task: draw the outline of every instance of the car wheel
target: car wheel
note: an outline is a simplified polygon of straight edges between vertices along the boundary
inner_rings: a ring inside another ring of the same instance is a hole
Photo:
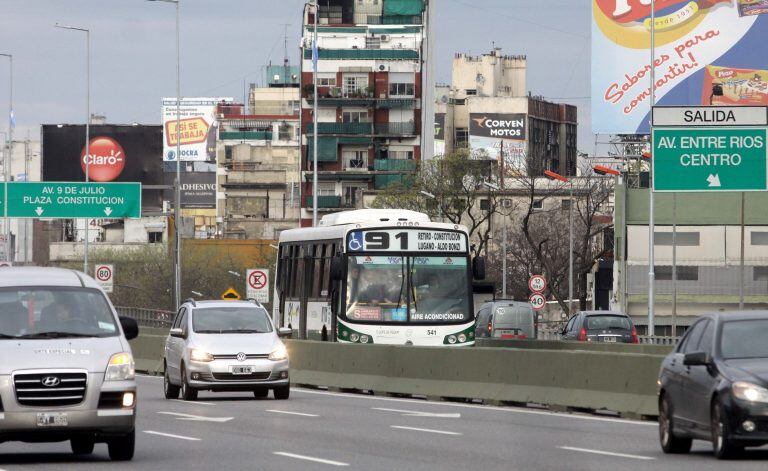
[[[688,438],[675,437],[673,425],[673,414],[672,405],[667,396],[665,394],[660,401],[659,410],[659,436],[662,449],[665,453],[672,454],[680,454],[690,452],[692,444],[692,439]]]
[[[78,455],[88,455],[93,453],[95,445],[95,441],[94,437],[91,436],[87,437],[83,437],[71,438],[70,443],[73,454]]]
[[[131,431],[130,433],[123,436],[110,439],[107,444],[108,446],[108,451],[110,459],[114,461],[128,461],[133,458],[135,449],[135,431]]]
[[[267,389],[259,389],[253,391],[253,394],[255,398],[265,398],[268,396],[269,390]]]
[[[189,386],[186,373],[183,365],[180,370],[181,374],[181,395],[183,400],[188,401],[195,401],[198,395],[198,391]]]
[[[275,388],[273,392],[275,399],[280,400],[285,400],[289,399],[290,393],[290,385],[286,385],[288,386],[283,386]]]
[[[170,380],[169,375],[168,368],[165,364],[164,370],[163,385],[164,395],[166,399],[178,399],[180,390],[179,386],[173,385]]]
[[[713,451],[716,458],[721,459],[729,459],[735,457],[743,451],[743,447],[736,445],[731,437],[731,432],[727,417],[720,402],[716,401],[712,406],[711,419]]]

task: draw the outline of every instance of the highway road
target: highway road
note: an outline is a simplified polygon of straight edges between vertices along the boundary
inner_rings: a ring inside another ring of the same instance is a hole
[[[543,410],[450,403],[333,393],[294,388],[290,400],[256,399],[245,393],[202,393],[198,402],[171,401],[163,399],[161,378],[141,376],[139,382],[139,414],[137,428],[137,451],[133,462],[113,463],[109,461],[105,444],[98,445],[92,457],[76,458],[69,454],[69,444],[0,443],[0,470],[7,471],[24,469],[77,470],[97,469],[210,470],[328,470],[336,468],[375,470],[600,470],[643,469],[666,470],[764,470],[768,464],[768,448],[748,452],[743,459],[726,463],[715,461],[708,443],[696,442],[690,456],[664,456],[658,445],[656,424],[586,415],[553,413]]]

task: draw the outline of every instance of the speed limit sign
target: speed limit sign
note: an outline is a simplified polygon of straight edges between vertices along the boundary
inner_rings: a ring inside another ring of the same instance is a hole
[[[529,280],[529,286],[530,290],[534,293],[540,293],[545,290],[547,285],[546,280],[542,275],[533,275]]]
[[[114,269],[113,265],[109,264],[100,264],[95,266],[95,278],[105,292],[109,293],[113,292],[114,280]]]
[[[541,293],[535,293],[530,296],[529,301],[533,309],[537,311],[543,309],[546,303],[546,299]]]

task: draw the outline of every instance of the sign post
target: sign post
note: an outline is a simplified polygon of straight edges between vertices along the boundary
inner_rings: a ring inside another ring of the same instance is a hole
[[[114,266],[110,264],[97,264],[95,267],[94,276],[96,280],[105,292],[109,293],[113,293],[114,281]]]
[[[250,299],[254,299],[260,303],[269,303],[270,299],[269,290],[269,270],[265,269],[248,269],[246,278],[247,288],[246,296]]]

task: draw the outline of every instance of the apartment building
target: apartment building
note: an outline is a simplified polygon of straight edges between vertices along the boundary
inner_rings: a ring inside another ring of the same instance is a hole
[[[425,106],[424,94],[429,52],[427,37],[429,1],[421,0],[330,0],[321,2],[318,12],[312,4],[304,7],[301,78],[301,162],[302,182],[301,189],[301,225],[311,225],[313,214],[313,182],[315,169],[318,177],[318,212],[336,211],[361,206],[363,191],[382,189],[394,183],[407,183],[409,175],[415,171],[421,158],[432,156],[424,153],[423,118],[431,106]],[[317,116],[314,116],[314,65],[312,49],[315,19],[317,22],[318,48],[317,69],[318,91]],[[317,169],[313,168],[315,119],[317,123]]]

